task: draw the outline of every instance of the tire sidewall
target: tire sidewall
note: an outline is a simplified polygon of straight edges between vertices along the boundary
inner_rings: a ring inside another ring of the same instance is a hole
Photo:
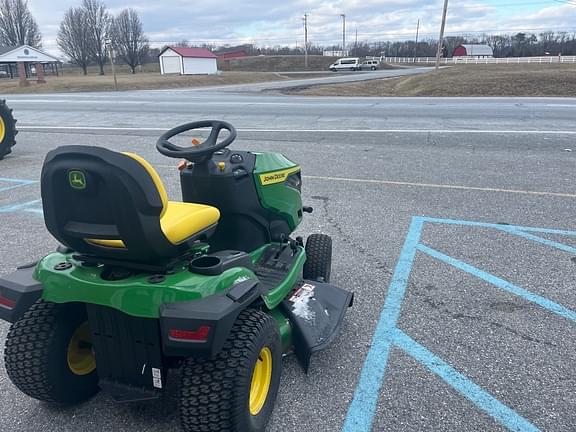
[[[6,370],[11,381],[23,392],[36,399],[50,403],[68,405],[83,402],[91,397],[99,391],[97,369],[86,375],[76,375],[70,369],[68,363],[68,347],[72,336],[79,326],[87,320],[85,306],[80,303],[57,304],[39,300],[11,327],[6,339],[5,358]]]
[[[280,383],[282,364],[282,351],[279,333],[276,324],[270,316],[265,322],[264,331],[260,332],[254,342],[254,349],[249,358],[247,372],[247,376],[243,377],[245,382],[243,384],[244,390],[240,396],[241,404],[244,408],[240,423],[240,430],[247,431],[264,431],[269,418],[274,407]],[[255,416],[250,413],[249,404],[249,400],[252,377],[260,352],[264,347],[268,347],[272,355],[272,373],[270,385],[266,400],[260,412]]]
[[[0,160],[11,152],[11,148],[15,143],[15,121],[10,110],[3,100],[0,100],[0,116],[4,123],[5,132],[3,138],[0,142]]]
[[[79,304],[70,304],[65,314],[60,314],[55,324],[54,332],[55,336],[53,339],[47,358],[49,369],[48,375],[51,382],[61,383],[61,388],[64,392],[61,397],[67,400],[67,394],[88,398],[95,391],[93,390],[98,384],[98,377],[96,369],[89,374],[80,376],[73,373],[68,364],[68,348],[73,334],[87,319],[85,307]]]

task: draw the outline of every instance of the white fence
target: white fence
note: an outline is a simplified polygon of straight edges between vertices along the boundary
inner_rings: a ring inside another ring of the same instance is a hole
[[[343,51],[339,50],[341,51],[323,51],[323,56],[336,57],[346,57],[350,54],[349,53],[348,51]]]
[[[497,58],[481,58],[463,57],[441,58],[441,64],[527,64],[525,63],[540,64],[567,63],[576,63],[576,56],[543,56],[541,57],[519,57]],[[436,57],[383,57],[381,61],[388,63],[434,64],[436,61]]]

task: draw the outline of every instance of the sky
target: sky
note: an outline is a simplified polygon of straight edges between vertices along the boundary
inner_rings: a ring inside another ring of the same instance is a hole
[[[196,43],[230,44],[254,43],[260,46],[289,45],[304,45],[303,14],[308,13],[309,42],[324,45],[340,45],[342,38],[342,14],[346,14],[346,39],[352,43],[358,33],[358,41],[408,40],[414,39],[418,20],[420,20],[420,39],[438,38],[443,0],[284,0],[276,2],[269,0],[160,0],[103,0],[113,15],[130,6],[140,14],[145,32],[153,46],[161,46],[185,40]],[[561,30],[576,32],[576,0],[449,0],[446,34],[476,36],[482,33],[501,34],[522,31]],[[81,0],[28,0],[29,7],[37,22],[43,35],[43,48],[53,54],[59,54],[56,37],[60,22],[68,8],[80,5]]]

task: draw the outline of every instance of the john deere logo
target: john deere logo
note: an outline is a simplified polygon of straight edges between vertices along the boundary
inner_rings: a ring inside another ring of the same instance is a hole
[[[86,179],[85,174],[81,171],[76,170],[72,171],[69,171],[68,175],[69,183],[72,188],[82,190],[86,188]]]

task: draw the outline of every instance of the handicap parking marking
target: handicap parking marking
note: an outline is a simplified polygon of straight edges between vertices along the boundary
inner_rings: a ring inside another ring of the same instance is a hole
[[[22,179],[8,178],[0,177],[0,192],[4,192],[10,190],[24,186],[28,186],[29,185],[38,183],[39,182],[34,180]]]
[[[38,215],[43,216],[43,212],[42,207],[41,200],[37,200],[27,201],[0,207],[0,213],[18,213],[22,212],[31,213]]]
[[[403,332],[397,325],[417,252],[425,254],[465,272],[512,294],[518,296],[570,321],[576,322],[576,312],[568,308],[503,279],[440,252],[421,243],[421,237],[425,224],[428,223],[489,228],[527,239],[567,253],[576,254],[576,248],[556,241],[549,240],[536,234],[549,234],[576,237],[576,231],[488,223],[426,217],[413,217],[408,233],[397,264],[387,294],[358,383],[343,426],[343,432],[370,432],[391,350],[394,346],[400,349],[443,380],[447,384],[469,400],[479,409],[489,415],[506,428],[512,431],[538,431],[539,429],[527,419],[491,395],[485,390],[446,362]]]
[[[558,315],[576,322],[576,312],[569,309],[542,296],[534,294],[523,288],[517,286],[503,279],[481,270],[475,267],[426,246],[419,244],[417,247],[418,250],[434,258],[472,275],[510,293],[518,296],[526,300],[534,303]]]
[[[25,212],[43,216],[43,211],[40,199],[22,202],[18,202],[14,204],[11,204],[0,207],[0,213]],[[33,185],[39,182],[35,180],[10,178],[0,177],[0,193],[26,186]]]

